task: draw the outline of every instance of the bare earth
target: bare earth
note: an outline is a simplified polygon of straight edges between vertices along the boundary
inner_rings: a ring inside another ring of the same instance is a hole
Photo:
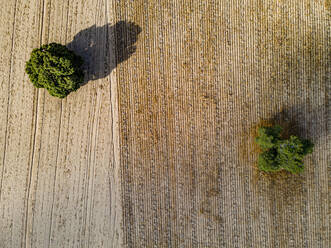
[[[331,176],[331,110],[330,105],[331,65],[330,0],[166,0],[162,1],[72,0],[0,0],[0,14],[0,248],[19,247],[143,247],[201,247],[206,248],[231,247],[294,247],[330,248]],[[49,42],[58,42],[84,53],[79,44],[98,48],[89,50],[89,67],[85,76],[89,82],[63,100],[52,97],[43,89],[34,89],[23,69],[32,49]],[[271,177],[255,170],[258,150],[254,142],[254,135],[257,125],[271,122],[284,124],[288,131],[310,139],[315,143],[314,153],[305,159],[306,169],[302,175],[292,176],[282,173]],[[136,38],[121,34],[121,29],[106,28],[120,21],[132,22],[142,30]],[[137,47],[129,55],[119,59],[122,53],[121,42],[131,43]]]

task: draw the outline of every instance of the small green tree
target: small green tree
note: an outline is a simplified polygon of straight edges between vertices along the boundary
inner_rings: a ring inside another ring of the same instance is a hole
[[[47,89],[50,95],[61,98],[66,97],[69,93],[78,89],[83,82],[84,76],[81,67],[83,64],[82,58],[71,51],[66,47],[60,44],[54,43],[50,43],[32,51],[30,59],[26,63],[25,70],[34,86],[38,88],[43,88]]]
[[[263,152],[259,155],[258,164],[258,168],[263,171],[268,172],[275,172],[283,169],[288,171],[292,173],[298,173],[302,172],[304,168],[303,159],[306,154],[312,153],[313,149],[313,143],[308,140],[299,138],[291,135],[289,139],[282,139],[281,137],[282,127],[277,125],[272,127],[260,127],[258,130],[258,135],[256,138],[256,142],[260,147]]]

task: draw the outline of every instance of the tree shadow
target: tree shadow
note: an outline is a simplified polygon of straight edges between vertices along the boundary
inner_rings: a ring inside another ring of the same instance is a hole
[[[283,128],[283,134],[284,138],[288,138],[289,136],[293,135],[304,138],[308,138],[316,141],[322,137],[328,135],[327,130],[324,126],[325,124],[325,120],[327,117],[327,107],[323,105],[313,107],[308,104],[300,104],[293,106],[282,109],[279,113],[275,114],[271,119],[273,123],[281,125]]]
[[[98,27],[95,25],[85,29],[76,34],[71,42],[67,44],[67,47],[83,58],[84,62],[83,68],[84,72],[84,81],[82,85],[85,85],[87,82],[107,77],[118,64],[128,59],[136,50],[135,44],[138,38],[138,34],[141,32],[141,28],[132,22],[120,21],[113,25],[108,24]]]

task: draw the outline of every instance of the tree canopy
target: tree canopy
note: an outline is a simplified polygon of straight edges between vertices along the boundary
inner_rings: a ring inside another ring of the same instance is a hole
[[[83,71],[81,68],[83,64],[82,58],[71,51],[65,46],[55,43],[51,43],[42,46],[38,49],[34,49],[31,54],[30,60],[26,62],[25,70],[34,86],[38,88],[44,88],[48,91],[50,95],[60,98],[66,97],[69,93],[78,89],[83,82],[84,76]]]
[[[282,127],[277,125],[272,127],[260,127],[258,130],[258,135],[256,138],[256,142],[260,147],[262,151],[260,155],[259,154],[258,165],[259,169],[266,172],[274,172],[279,171],[283,169],[288,171],[292,173],[298,173],[302,172],[304,168],[303,159],[306,154],[312,153],[313,149],[313,143],[306,139],[301,139],[297,137],[292,135],[288,139],[284,139],[281,137]]]

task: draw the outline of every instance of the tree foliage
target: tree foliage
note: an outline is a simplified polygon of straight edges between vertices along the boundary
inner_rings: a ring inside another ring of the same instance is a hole
[[[288,171],[292,173],[298,173],[302,172],[304,168],[303,159],[306,154],[312,153],[313,149],[313,143],[308,140],[299,138],[291,135],[289,139],[282,139],[281,137],[282,127],[277,125],[272,127],[260,127],[258,130],[258,135],[256,138],[256,142],[260,147],[263,152],[259,155],[258,164],[259,169],[266,172],[275,172],[283,169]]]
[[[69,93],[78,89],[83,82],[84,76],[81,67],[83,64],[82,58],[71,51],[66,47],[60,44],[54,43],[50,43],[32,51],[30,59],[26,63],[25,70],[34,86],[38,88],[43,88],[47,89],[50,95],[61,98],[66,97]]]

